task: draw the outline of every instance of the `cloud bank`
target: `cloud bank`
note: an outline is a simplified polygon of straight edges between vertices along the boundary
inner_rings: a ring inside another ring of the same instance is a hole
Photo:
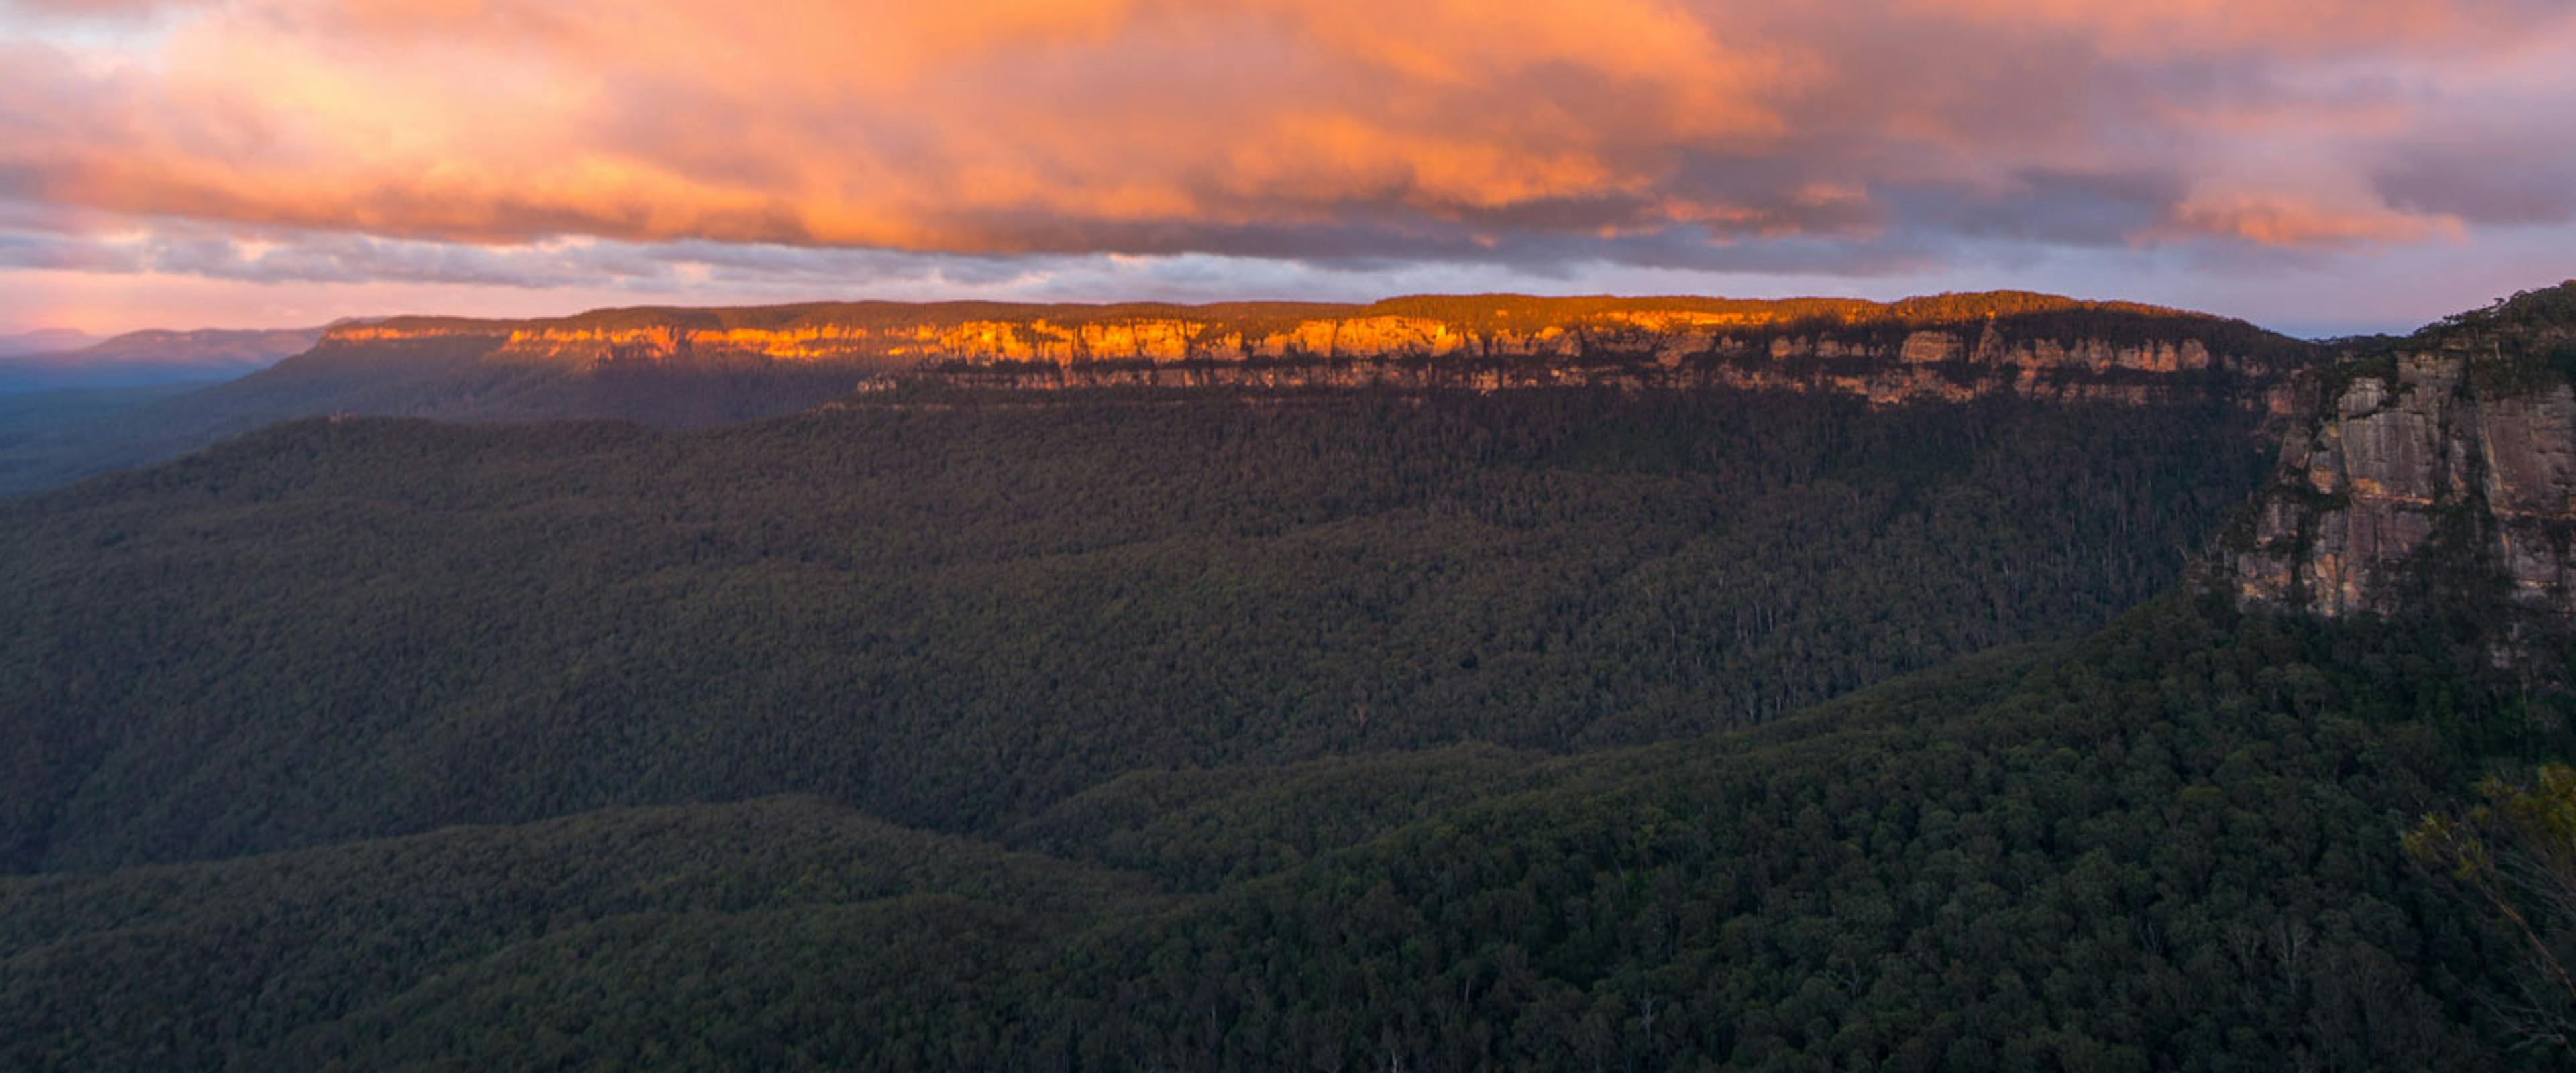
[[[2560,227],[2574,220],[2576,8],[2560,0],[2345,0],[2327,14],[2306,0],[1851,0],[1833,5],[1717,0],[961,0],[935,5],[871,0],[21,0],[0,6],[0,266],[178,274],[242,281],[427,281],[499,286],[686,286],[710,272],[792,279],[893,270],[1003,279],[1072,257],[1275,259],[1342,272],[1436,263],[1557,277],[1599,265],[1714,272],[1872,276],[1991,258],[2177,251],[2240,266],[2472,242],[2491,229]]]

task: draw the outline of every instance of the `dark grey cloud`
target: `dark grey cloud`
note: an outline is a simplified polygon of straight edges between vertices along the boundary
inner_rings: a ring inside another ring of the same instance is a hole
[[[1926,235],[2085,247],[2118,246],[2169,217],[2190,194],[2185,177],[2171,171],[2141,170],[2111,173],[2075,173],[2033,170],[2015,175],[1995,189],[1969,190],[1934,186],[1894,189],[1883,195],[1891,213],[1903,229]]]
[[[2507,226],[2559,223],[2576,216],[2576,116],[2562,125],[2505,136],[2406,148],[2372,177],[2374,188],[2394,206],[2414,212],[2450,214],[2474,223]]]

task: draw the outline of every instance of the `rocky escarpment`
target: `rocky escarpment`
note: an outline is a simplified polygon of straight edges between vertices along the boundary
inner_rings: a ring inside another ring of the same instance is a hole
[[[473,347],[484,362],[588,371],[707,363],[845,367],[914,374],[967,385],[1021,389],[1092,386],[1392,386],[1486,388],[1572,384],[1748,387],[1846,392],[1885,402],[1995,394],[2141,402],[2222,392],[2263,405],[2310,352],[2304,345],[2235,321],[2164,309],[2008,292],[1917,299],[1891,304],[1838,300],[1759,301],[1471,296],[1396,299],[1364,307],[1301,303],[1076,306],[856,303],[727,310],[625,310],[530,322],[403,319],[336,332],[326,345],[350,351],[393,346]]]
[[[2563,623],[2576,618],[2576,385],[2576,282],[2439,324],[2389,349],[2320,370],[2297,389],[2276,477],[2226,551],[2226,571],[2241,603],[2332,616],[2488,605]]]
[[[904,383],[1010,391],[1085,387],[1265,389],[1390,387],[1478,390],[1569,385],[1632,388],[1712,387],[1845,394],[1884,404],[2007,396],[2067,402],[2220,403],[2243,410],[2228,428],[2248,429],[2287,410],[2290,373],[2314,360],[2315,347],[2229,319],[2145,306],[2002,291],[1881,303],[1833,299],[1746,301],[1705,298],[1536,298],[1506,295],[1422,296],[1361,305],[1290,303],[1063,305],[856,302],[744,308],[607,310],[536,320],[405,317],[334,327],[308,351],[236,380],[106,421],[0,445],[0,497],[52,487],[82,476],[167,459],[268,423],[327,414],[509,422],[603,417],[675,429],[708,427],[849,402]]]
[[[1172,360],[1041,362],[950,360],[925,365],[925,373],[947,383],[1023,390],[1092,387],[1382,387],[1487,390],[1555,386],[1607,386],[1629,388],[1726,388],[1844,393],[1886,404],[1918,400],[1961,401],[1998,394],[2063,401],[2103,401],[2136,404],[2227,395],[2258,407],[2287,406],[2270,388],[2286,382],[2286,369],[2237,362],[2193,338],[2119,342],[2098,338],[2010,338],[1993,324],[1967,329],[1917,329],[1892,338],[1863,331],[1672,333],[1606,344],[1596,331],[1587,339],[1476,339],[1500,344],[1427,351],[1406,347],[1336,346],[1334,350]]]

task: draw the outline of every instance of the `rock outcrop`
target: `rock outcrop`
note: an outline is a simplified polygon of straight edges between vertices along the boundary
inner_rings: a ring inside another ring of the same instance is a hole
[[[2006,393],[2032,397],[2142,402],[2223,392],[2258,404],[2287,402],[2265,394],[2310,355],[2307,346],[2230,320],[2150,307],[2005,293],[1938,297],[1885,305],[1843,300],[1573,299],[1479,296],[1396,299],[1365,307],[1294,303],[1199,306],[1040,306],[862,303],[732,310],[622,310],[533,322],[403,319],[335,332],[330,346],[477,343],[486,361],[578,369],[713,363],[856,366],[990,387],[1147,386],[1399,386],[1484,388],[1569,384],[1750,387],[1848,392],[1882,402]]]
[[[2576,282],[2439,324],[2393,347],[2321,369],[2300,386],[2274,480],[2224,555],[2226,573],[2242,604],[2332,616],[2419,611],[2438,601],[2455,610],[2482,602],[2564,623],[2576,617],[2576,392]]]

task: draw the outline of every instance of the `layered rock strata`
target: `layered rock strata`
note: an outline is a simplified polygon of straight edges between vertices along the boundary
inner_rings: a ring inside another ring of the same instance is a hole
[[[2323,372],[2298,393],[2274,480],[2225,557],[2227,572],[2241,603],[2329,616],[2416,611],[2427,600],[2474,600],[2482,590],[2513,606],[2562,621],[2576,619],[2576,390],[2549,357],[2570,342],[2554,337],[2510,340],[2476,336],[2424,342]]]
[[[405,319],[335,331],[325,346],[474,345],[487,361],[589,369],[696,362],[834,363],[925,374],[983,386],[1438,386],[1480,388],[1566,384],[1753,387],[1846,392],[1885,402],[1924,398],[1961,399],[2002,392],[2032,397],[2144,402],[2224,390],[2262,403],[2306,353],[2300,345],[2233,321],[2148,307],[2001,294],[1924,299],[1892,305],[1839,301],[1743,302],[1697,299],[1538,299],[1504,296],[1397,300],[1368,307],[1291,304],[1208,306],[1048,306],[847,304],[748,310],[631,310],[529,322]]]

